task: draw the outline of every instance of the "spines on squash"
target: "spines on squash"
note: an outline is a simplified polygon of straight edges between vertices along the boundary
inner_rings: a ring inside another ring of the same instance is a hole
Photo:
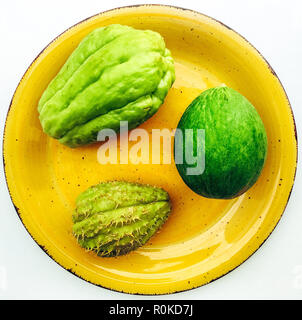
[[[166,221],[171,209],[168,193],[162,189],[151,186],[119,181],[113,181],[99,184],[88,189],[81,194],[77,200],[77,206],[73,215],[73,233],[82,247],[88,250],[94,251],[101,256],[114,256],[127,253],[146,243],[149,239],[162,225]]]

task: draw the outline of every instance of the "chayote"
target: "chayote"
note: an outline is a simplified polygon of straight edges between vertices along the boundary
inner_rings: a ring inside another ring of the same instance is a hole
[[[71,148],[95,142],[99,131],[108,128],[119,131],[120,121],[128,121],[129,130],[136,127],[149,118],[158,110],[175,79],[174,63],[169,50],[165,47],[165,43],[161,35],[156,32],[148,30],[137,30],[128,26],[115,24],[96,29],[86,36],[70,56],[57,75],[50,83],[42,95],[38,105],[39,118],[44,132]]]
[[[100,256],[109,257],[125,254],[145,244],[149,239],[163,224],[166,220],[171,210],[170,202],[168,193],[163,189],[151,186],[121,181],[113,181],[111,182],[105,182],[89,188],[78,196],[76,203],[76,208],[73,214],[73,233],[82,247],[95,252]]]

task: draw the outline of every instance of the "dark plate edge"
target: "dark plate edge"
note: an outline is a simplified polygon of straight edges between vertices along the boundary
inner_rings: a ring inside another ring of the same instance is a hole
[[[27,69],[26,69],[15,90],[7,112],[3,134],[2,157],[4,171],[7,189],[13,205],[20,220],[24,227],[31,237],[42,250],[55,262],[64,269],[79,278],[94,285],[111,291],[133,295],[154,296],[160,295],[175,294],[188,291],[193,289],[198,288],[215,281],[228,274],[242,265],[247,260],[257,252],[260,247],[264,244],[275,229],[283,216],[289,201],[293,188],[296,176],[298,159],[298,142],[296,124],[293,111],[287,94],[279,78],[269,63],[259,51],[244,37],[233,29],[218,20],[200,12],[194,10],[176,6],[157,4],[138,4],[136,5],[132,5],[114,8],[96,14],[84,19],[65,30],[61,33],[45,46],[35,58]],[[102,14],[109,12],[127,8],[140,7],[154,7],[152,6],[164,7],[186,11],[204,16],[218,23],[237,34],[249,44],[262,58],[270,71],[280,84],[286,97],[291,114],[294,126],[296,145],[296,166],[291,189],[285,206],[279,219],[270,233],[254,252],[245,259],[238,265],[220,276],[213,279],[207,283],[186,289],[172,292],[151,294],[141,293],[131,293],[102,286],[102,285],[89,281],[77,274],[71,269],[66,268],[58,262],[49,254],[44,246],[40,245],[38,241],[34,238],[25,225],[19,212],[19,208],[14,203],[8,184],[5,167],[4,149],[6,128],[7,121],[16,92],[27,73],[36,61],[44,51],[62,35],[69,30],[84,22]]]

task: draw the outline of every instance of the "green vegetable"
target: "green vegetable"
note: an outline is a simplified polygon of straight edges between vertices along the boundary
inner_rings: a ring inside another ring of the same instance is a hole
[[[78,197],[76,202],[77,206],[73,214],[73,234],[77,238],[79,243],[83,248],[94,251],[100,256],[109,257],[125,254],[145,244],[149,239],[163,224],[166,220],[171,210],[168,193],[162,189],[146,185],[117,181],[104,183],[91,187],[85,191]]]
[[[57,75],[51,82],[43,94],[38,105],[39,117],[44,132],[57,139],[62,143],[70,147],[75,147],[95,142],[99,131],[105,128],[109,128],[118,131],[120,126],[120,121],[129,121],[129,129],[134,128],[152,116],[158,110],[175,79],[174,65],[170,52],[165,46],[164,40],[158,33],[148,30],[137,30],[127,26],[117,25],[110,25],[106,27],[96,29],[85,37],[68,59]]]
[[[184,182],[195,192],[203,196],[210,198],[218,198],[225,199],[237,197],[246,191],[255,183],[261,172],[266,159],[267,149],[267,138],[265,128],[259,115],[251,103],[239,93],[232,89],[227,87],[217,87],[205,91],[192,102],[184,113],[178,125],[184,135],[185,129],[193,129],[193,145],[195,154],[198,147],[196,133],[197,129],[205,129],[205,147],[204,151],[205,159],[205,169],[203,173],[199,175],[188,175],[187,169],[193,166],[185,158],[185,154],[186,142],[183,149],[183,163],[176,163],[177,168]],[[180,150],[182,141],[181,139],[175,139],[175,151]]]

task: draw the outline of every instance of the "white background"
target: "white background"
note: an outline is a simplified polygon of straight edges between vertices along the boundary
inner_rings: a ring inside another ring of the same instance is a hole
[[[302,299],[302,185],[301,168],[298,167],[295,185],[286,211],[276,229],[265,243],[255,254],[236,270],[209,285],[189,291],[167,296],[148,297],[127,295],[107,290],[85,282],[65,270],[48,257],[31,238],[19,220],[8,195],[2,166],[1,168],[0,205],[0,299],[155,299]],[[280,78],[288,94],[295,116],[299,137],[301,137],[302,117],[302,84],[301,80],[302,64],[302,10],[301,1],[259,0],[223,0],[193,1],[189,0],[159,1],[149,2],[182,6],[196,10],[218,19],[233,28],[249,40],[264,56],[270,63]],[[144,3],[143,0],[136,1],[68,0],[37,1],[31,0],[24,1],[11,0],[0,2],[0,116],[2,137],[6,113],[13,93],[20,79],[28,66],[37,55],[50,41],[67,28],[88,17],[102,11],[121,6]]]

